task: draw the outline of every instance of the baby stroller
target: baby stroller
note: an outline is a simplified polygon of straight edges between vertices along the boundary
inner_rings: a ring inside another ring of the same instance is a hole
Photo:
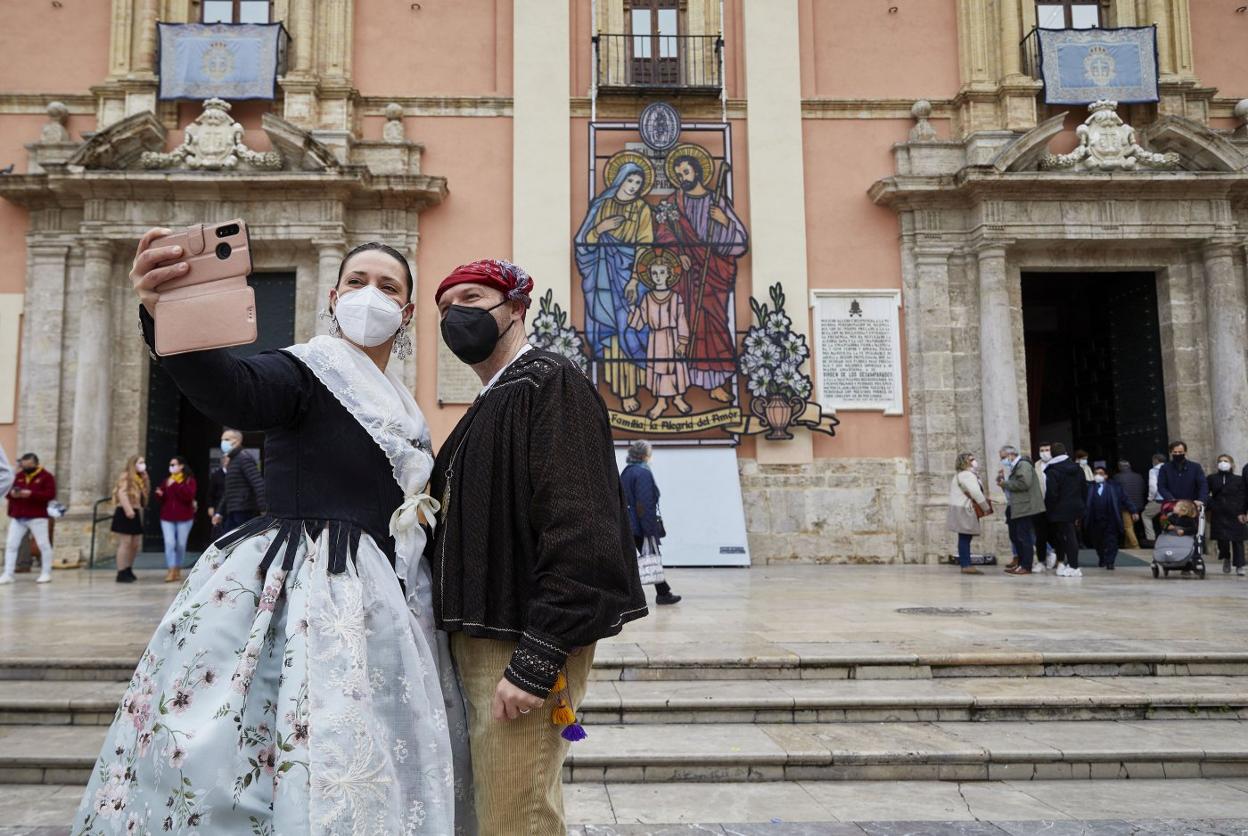
[[[1172,532],[1163,532],[1157,537],[1154,547],[1151,568],[1154,578],[1159,578],[1163,574],[1168,577],[1171,571],[1194,572],[1199,579],[1206,578],[1206,567],[1203,556],[1205,533],[1205,507],[1199,504],[1196,532],[1191,535],[1184,535]]]

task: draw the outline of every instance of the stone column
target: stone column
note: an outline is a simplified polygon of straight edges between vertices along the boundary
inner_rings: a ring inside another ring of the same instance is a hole
[[[155,69],[157,31],[156,26],[159,17],[158,0],[138,0],[135,18],[137,31],[133,40],[134,46],[131,71],[143,73],[152,73]]]
[[[70,505],[74,511],[88,513],[93,502],[107,492],[109,477],[107,469],[111,408],[112,344],[112,294],[109,287],[112,268],[112,251],[109,243],[92,240],[85,243],[85,259],[82,285],[75,301],[81,310],[80,314],[71,442]]]
[[[1147,7],[1149,22],[1157,24],[1158,71],[1162,77],[1176,73],[1171,38],[1171,18],[1168,7],[1171,0],[1148,0]]]
[[[1203,253],[1206,283],[1206,299],[1209,339],[1210,387],[1215,449],[1206,457],[1210,460],[1224,452],[1241,459],[1248,450],[1248,315],[1246,308],[1248,300],[1243,276],[1236,267],[1233,247],[1225,242],[1207,245]]]
[[[1018,446],[1021,423],[1019,408],[1018,383],[1014,348],[1015,344],[1006,267],[1006,252],[1004,246],[989,246],[978,251],[980,334],[980,347],[983,423],[985,448],[980,452],[984,475],[990,475],[994,471],[988,464],[996,461],[999,448],[1008,443]]]
[[[51,472],[56,473],[58,446],[58,429],[61,421],[62,363],[62,338],[64,323],[64,305],[69,247],[65,242],[35,242],[29,246],[29,263],[23,310],[20,377],[22,390],[19,401],[19,446],[22,451],[35,451]]]
[[[338,241],[316,241],[315,245],[318,253],[316,311],[328,310],[328,292],[337,284],[338,270],[346,251],[344,242]],[[329,334],[329,320],[317,317],[316,334]]]
[[[1001,65],[1002,75],[1007,78],[1021,74],[1021,50],[1019,45],[1022,35],[1019,0],[1000,0],[999,6],[1000,14],[1000,33]]]
[[[291,75],[307,76],[312,72],[315,43],[315,27],[313,5],[313,0],[291,0],[291,12],[290,23],[293,52]]]

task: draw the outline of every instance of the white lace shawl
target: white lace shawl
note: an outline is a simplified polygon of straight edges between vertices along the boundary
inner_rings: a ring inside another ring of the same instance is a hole
[[[420,526],[421,518],[433,525],[439,505],[424,492],[432,473],[434,461],[428,425],[413,397],[391,369],[383,373],[364,352],[344,339],[321,334],[308,342],[289,347],[285,350],[304,363],[369,434],[386,455],[392,467],[393,477],[404,494],[404,502],[390,518],[390,532],[396,541],[396,574],[405,583],[410,604],[427,604],[422,593],[428,586],[427,568],[421,565],[426,536]]]

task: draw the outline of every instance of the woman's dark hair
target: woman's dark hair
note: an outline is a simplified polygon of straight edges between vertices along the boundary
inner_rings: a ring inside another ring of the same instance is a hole
[[[181,465],[183,469],[182,472],[187,478],[193,478],[193,473],[186,458],[181,455],[175,455],[171,457],[171,461],[175,461]]]
[[[336,285],[340,283],[346,263],[356,254],[367,251],[379,251],[397,260],[402,266],[406,277],[408,291],[407,300],[411,301],[414,294],[414,279],[408,260],[396,249],[379,241],[369,241],[352,248],[345,256],[340,264]]]

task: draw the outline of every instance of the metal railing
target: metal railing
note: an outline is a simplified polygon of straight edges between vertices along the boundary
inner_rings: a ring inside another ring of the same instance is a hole
[[[100,505],[107,502],[111,502],[112,498],[107,496],[99,499],[93,504],[92,513],[90,546],[89,550],[88,567],[89,569],[94,567],[98,524],[104,520],[108,520],[112,518],[112,514],[108,514],[101,516],[99,512]]]
[[[592,40],[595,46],[597,87],[601,90],[680,90],[720,92],[723,85],[723,38],[719,35],[666,35],[598,34]]]
[[[1033,28],[1020,42],[1022,72],[1035,80],[1042,80],[1041,76],[1038,28]]]

